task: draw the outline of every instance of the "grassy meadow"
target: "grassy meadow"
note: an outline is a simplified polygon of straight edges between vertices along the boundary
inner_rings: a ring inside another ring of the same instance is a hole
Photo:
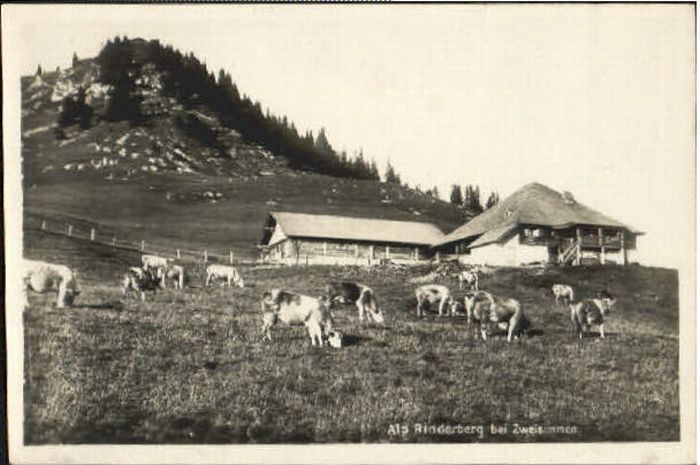
[[[677,272],[637,266],[554,270],[498,269],[482,277],[481,288],[519,299],[534,325],[531,336],[510,344],[502,336],[481,342],[467,328],[465,316],[416,319],[410,278],[428,270],[369,270],[331,267],[241,269],[250,286],[243,289],[201,288],[195,278],[184,291],[168,290],[142,302],[121,296],[118,279],[127,266],[138,263],[138,255],[71,239],[29,232],[25,237],[26,256],[65,263],[77,268],[83,292],[72,309],[56,309],[54,295],[29,294],[29,306],[25,311],[25,442],[29,444],[84,443],[195,443],[422,442],[494,442],[679,441],[678,328]],[[339,307],[334,313],[335,325],[347,335],[343,349],[313,348],[304,327],[275,327],[272,344],[261,342],[259,296],[264,289],[279,286],[318,296],[327,280],[355,279],[375,288],[388,322],[383,328],[358,322],[354,306]],[[549,287],[556,282],[573,284],[580,296],[589,296],[606,285],[619,301],[605,325],[609,336],[600,341],[595,333],[579,341],[570,331],[567,309],[555,306]],[[462,426],[461,435],[416,431],[416,425]],[[441,281],[457,290],[454,279]],[[567,431],[536,428],[569,427]],[[491,425],[504,428],[492,433]]]

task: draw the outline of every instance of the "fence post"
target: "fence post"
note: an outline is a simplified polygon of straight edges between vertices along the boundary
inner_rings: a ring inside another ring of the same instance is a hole
[[[140,250],[143,252],[145,248],[145,240],[142,240],[140,246]]]
[[[176,253],[177,259],[180,259],[181,258],[180,253],[180,249],[176,249]]]
[[[205,248],[203,254],[204,258],[204,262],[207,262],[208,260],[208,254],[206,249]]]
[[[41,223],[41,228],[42,230],[46,230],[46,220],[43,220],[42,218]]]
[[[93,228],[91,228],[90,233],[90,240],[93,241],[95,240],[95,229]]]
[[[68,227],[67,232],[68,236],[72,236],[73,228],[74,227],[70,224],[68,224]]]
[[[233,251],[230,251],[229,254],[229,259],[231,265],[232,263],[233,265],[234,261]]]

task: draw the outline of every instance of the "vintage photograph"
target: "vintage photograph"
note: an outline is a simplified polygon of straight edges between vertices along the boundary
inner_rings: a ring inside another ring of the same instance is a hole
[[[588,462],[692,463],[695,459],[695,4],[462,3],[458,4],[172,5],[3,5],[4,149],[10,450],[17,461],[83,460],[71,448],[144,445],[237,446],[278,445],[275,460],[322,463],[374,461],[361,447],[383,445],[375,459],[417,463],[430,458],[406,452],[430,446],[460,461],[522,460],[534,449],[517,449],[524,444],[557,450],[561,460],[578,462],[585,443]],[[337,445],[341,454],[328,459],[283,454],[291,445]],[[163,461],[198,461],[195,446]],[[503,445],[502,455],[472,455],[493,442]],[[115,448],[112,455],[91,455],[93,463],[125,460]],[[221,456],[204,460],[240,462],[245,455]]]

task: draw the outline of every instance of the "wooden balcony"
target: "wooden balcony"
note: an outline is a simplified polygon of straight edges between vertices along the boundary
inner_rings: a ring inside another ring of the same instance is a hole
[[[602,240],[597,236],[583,236],[581,239],[581,244],[583,248],[600,248],[602,244],[606,249],[617,250],[621,249],[621,238],[618,236],[605,236]]]

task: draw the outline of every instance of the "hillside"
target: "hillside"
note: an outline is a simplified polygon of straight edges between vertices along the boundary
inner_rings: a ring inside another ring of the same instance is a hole
[[[509,345],[501,335],[485,342],[477,338],[462,314],[454,318],[416,318],[412,279],[428,268],[387,271],[329,267],[240,268],[246,282],[245,289],[201,288],[201,280],[192,279],[183,291],[168,290],[142,301],[122,296],[118,280],[128,266],[139,262],[138,254],[46,234],[28,234],[29,257],[66,263],[78,271],[82,292],[73,308],[57,309],[53,304],[56,295],[30,293],[25,316],[25,440],[30,444],[85,443],[148,443],[465,442],[514,442],[675,441],[679,440],[678,315],[678,274],[675,270],[641,267],[588,267],[544,270],[503,268],[485,274],[479,282],[486,290],[519,299],[533,324],[530,336]],[[387,322],[383,327],[359,323],[355,306],[341,306],[334,311],[335,325],[347,335],[344,349],[312,348],[303,327],[275,327],[272,344],[260,341],[260,292],[277,286],[319,296],[328,280],[359,280],[376,290]],[[589,296],[605,287],[617,297],[616,309],[606,317],[606,340],[593,333],[580,340],[570,331],[568,309],[553,303],[550,287],[554,283],[572,283],[580,296]],[[394,424],[477,425],[484,427],[484,435],[390,434],[388,426]],[[516,434],[515,426],[575,426],[575,433]],[[490,424],[507,425],[507,434],[490,434]],[[456,280],[451,276],[437,281],[457,290]]]
[[[433,222],[444,230],[455,228],[465,220],[463,212],[438,199],[405,186],[378,182],[374,163],[360,159],[350,160],[335,153],[321,133],[315,143],[309,134],[301,136],[287,119],[262,114],[260,104],[240,95],[228,74],[221,71],[218,83],[198,60],[153,42],[138,40],[111,42],[96,59],[75,60],[72,67],[22,78],[22,151],[27,225],[36,225],[41,219],[59,223],[85,224],[117,238],[188,248],[231,249],[241,256],[253,257],[266,211],[275,209]]]

